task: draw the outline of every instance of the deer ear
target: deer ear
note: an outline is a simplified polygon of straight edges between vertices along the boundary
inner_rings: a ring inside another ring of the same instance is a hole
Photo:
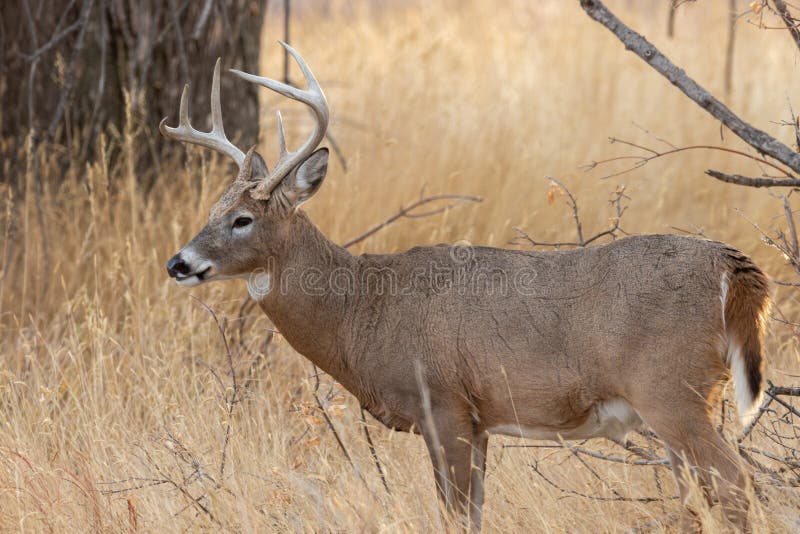
[[[327,148],[321,148],[312,153],[305,161],[303,161],[295,171],[289,175],[282,185],[283,193],[294,209],[314,195],[321,185],[326,175],[329,152]]]

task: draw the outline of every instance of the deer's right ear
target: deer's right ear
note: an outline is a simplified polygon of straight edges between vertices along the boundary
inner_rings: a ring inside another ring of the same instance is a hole
[[[322,184],[327,172],[327,165],[329,152],[327,148],[321,148],[312,153],[307,159],[300,164],[298,168],[285,179],[282,184],[282,192],[293,208],[297,208],[301,204],[313,196]]]

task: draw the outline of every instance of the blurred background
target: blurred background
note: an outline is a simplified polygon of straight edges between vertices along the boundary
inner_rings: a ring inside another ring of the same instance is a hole
[[[776,280],[797,280],[790,260],[766,241],[788,231],[786,213],[798,204],[788,192],[726,185],[703,174],[709,168],[752,176],[763,171],[751,158],[717,149],[691,148],[643,162],[641,156],[702,144],[758,155],[624,47],[609,31],[587,17],[577,1],[253,1],[12,0],[0,4],[0,277],[0,530],[26,530],[426,530],[440,525],[423,440],[390,432],[367,420],[391,495],[383,489],[355,402],[326,376],[321,377],[275,333],[237,281],[184,290],[167,279],[163,265],[205,222],[209,208],[234,176],[234,167],[218,155],[165,140],[157,132],[161,117],[175,125],[182,84],[190,82],[193,125],[208,128],[211,73],[217,56],[229,67],[302,84],[302,75],[275,41],[286,38],[307,60],[326,93],[332,113],[327,144],[336,150],[324,187],[304,208],[327,236],[343,244],[422,197],[445,194],[481,197],[483,202],[431,202],[432,216],[401,219],[352,247],[353,252],[397,252],[414,245],[461,241],[496,246],[530,246],[530,241],[575,242],[578,238],[566,187],[577,202],[584,238],[614,227],[616,233],[690,233],[731,243],[750,255]],[[800,109],[799,51],[780,21],[748,1],[608,0],[610,8],[750,124],[796,147],[793,106]],[[491,451],[485,525],[487,531],[610,531],[648,521],[652,531],[673,530],[675,486],[667,471],[623,465],[565,465],[569,452],[495,447]],[[275,109],[283,112],[290,148],[305,139],[313,122],[302,107],[222,72],[222,96],[226,133],[244,151],[255,143],[270,163],[276,159]],[[770,328],[767,376],[780,383],[798,382],[796,291],[782,286],[776,293],[777,320]],[[777,491],[756,511],[757,530],[793,531],[798,495]],[[551,467],[552,481],[584,494],[608,495],[608,483],[632,496],[661,496],[651,501],[567,497],[525,467],[535,460]],[[228,353],[213,318],[191,295],[211,306],[230,344],[234,369],[228,375]],[[331,430],[331,423],[348,449],[345,457]]]

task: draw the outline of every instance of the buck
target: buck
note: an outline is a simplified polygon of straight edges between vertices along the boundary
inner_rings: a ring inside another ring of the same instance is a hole
[[[487,446],[491,433],[545,440],[570,440],[602,437],[623,441],[627,432],[648,425],[665,444],[683,502],[691,490],[681,466],[692,469],[711,502],[720,502],[727,517],[741,530],[747,527],[748,499],[744,491],[750,478],[731,446],[716,432],[711,415],[732,375],[739,414],[745,421],[752,416],[762,389],[762,343],[769,290],[767,278],[750,259],[730,245],[668,234],[626,237],[606,245],[576,250],[544,252],[478,247],[418,246],[402,253],[353,255],[328,239],[299,207],[318,191],[326,175],[328,151],[321,147],[330,115],[325,96],[306,62],[293,48],[281,42],[298,63],[309,86],[305,90],[233,69],[234,75],[308,105],[316,121],[312,133],[297,151],[288,151],[278,112],[279,159],[272,171],[253,148],[245,154],[225,137],[219,95],[220,62],[213,71],[210,132],[199,132],[190,125],[186,85],[181,98],[179,126],[159,125],[163,136],[213,149],[235,160],[240,173],[211,210],[206,227],[166,264],[169,276],[185,287],[231,278],[248,278],[248,291],[292,347],[338,381],[377,419],[391,429],[421,433],[431,457],[438,495],[455,518],[480,529]],[[692,511],[684,507],[682,523],[686,529],[698,526]]]

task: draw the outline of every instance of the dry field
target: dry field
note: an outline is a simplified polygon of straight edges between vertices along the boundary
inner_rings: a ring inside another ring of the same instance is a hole
[[[366,442],[357,403],[324,375],[317,391],[356,468],[350,466],[315,401],[316,378],[311,365],[276,334],[268,344],[268,320],[250,307],[240,313],[246,292],[243,282],[222,282],[187,291],[167,278],[163,265],[204,223],[208,209],[232,173],[222,160],[176,146],[174,160],[161,162],[160,179],[149,193],[141,189],[131,163],[136,152],[162,140],[132,118],[101,142],[101,157],[78,175],[62,176],[47,153],[39,155],[49,185],[41,196],[49,266],[29,182],[27,202],[2,185],[0,312],[0,531],[420,531],[440,528],[430,464],[421,438],[391,432],[366,419],[391,492],[385,492]],[[746,250],[775,278],[792,278],[782,257],[762,242],[751,221],[768,230],[781,225],[782,201],[769,192],[726,185],[703,175],[705,168],[758,173],[751,161],[722,152],[695,150],[656,160],[626,175],[603,179],[626,162],[584,171],[580,164],[637,151],[606,139],[611,136],[664,149],[645,129],[678,145],[715,144],[745,151],[745,145],[699,109],[583,14],[576,1],[508,2],[475,1],[378,7],[335,1],[324,10],[311,2],[296,14],[292,38],[325,87],[333,114],[331,130],[348,162],[347,172],[334,161],[322,191],[306,206],[313,219],[334,241],[352,238],[425,192],[476,194],[485,200],[424,219],[404,219],[358,245],[354,251],[399,251],[412,245],[459,241],[506,247],[517,225],[541,240],[574,240],[571,212],[558,194],[548,202],[546,174],[560,179],[577,197],[587,235],[609,225],[608,195],[624,183],[630,200],[621,227],[632,233],[698,231]],[[610,532],[643,525],[655,532],[674,531],[675,485],[668,470],[596,461],[583,465],[564,450],[501,447],[521,440],[491,438],[484,525],[487,532]],[[792,130],[777,123],[788,116],[787,96],[800,94],[797,50],[783,31],[761,30],[743,20],[739,22],[731,107],[755,125],[792,144]],[[666,2],[617,1],[610,6],[713,92],[722,96],[727,2],[702,2],[681,7],[675,39],[666,38]],[[751,514],[757,533],[798,531],[799,493],[768,487]],[[769,331],[767,376],[777,383],[796,384],[800,366],[793,330],[774,322]],[[295,140],[306,134],[306,115],[264,91],[261,148],[268,157],[275,157],[273,107],[280,103]],[[281,63],[277,17],[264,30],[262,74],[279,76]],[[240,400],[228,411],[232,387],[225,348],[212,317],[193,296],[214,308],[229,338]],[[568,495],[550,486],[529,467],[534,462],[559,486],[595,496],[665,497],[654,502],[603,501]],[[790,319],[800,308],[791,291],[777,293],[777,306]],[[702,517],[712,532],[722,528],[717,510]],[[612,450],[602,442],[588,442],[595,450]]]

